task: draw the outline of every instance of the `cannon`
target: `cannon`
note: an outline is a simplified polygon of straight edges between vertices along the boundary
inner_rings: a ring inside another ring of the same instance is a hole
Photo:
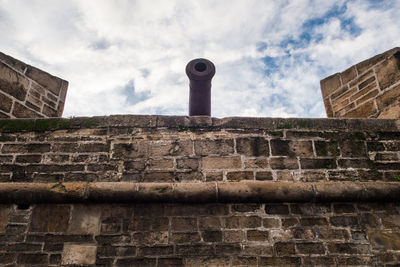
[[[210,61],[202,58],[198,58],[190,61],[186,67],[186,73],[190,81],[189,86],[190,86],[189,101],[189,116],[211,116],[211,81],[215,73],[215,68],[214,64]]]

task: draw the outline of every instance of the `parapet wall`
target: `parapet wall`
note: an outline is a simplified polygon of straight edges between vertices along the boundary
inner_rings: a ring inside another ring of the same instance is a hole
[[[64,107],[68,85],[68,82],[22,62],[0,52],[0,118],[20,118],[61,117]]]
[[[393,49],[357,64],[340,73],[335,74],[321,81],[321,88],[326,111],[328,117],[363,118],[400,118],[400,48],[393,48]]]
[[[225,266],[374,265],[395,264],[400,261],[400,189],[399,120],[349,119],[294,119],[182,117],[158,116],[112,116],[102,117],[63,119],[0,120],[0,180],[0,264],[118,266]]]

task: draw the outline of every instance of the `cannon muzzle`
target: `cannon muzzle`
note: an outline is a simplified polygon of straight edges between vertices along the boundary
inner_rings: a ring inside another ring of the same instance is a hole
[[[206,59],[201,58],[192,60],[187,64],[186,69],[186,73],[189,78],[190,82],[189,107],[189,116],[211,116],[211,81],[215,73],[215,67],[213,63]]]

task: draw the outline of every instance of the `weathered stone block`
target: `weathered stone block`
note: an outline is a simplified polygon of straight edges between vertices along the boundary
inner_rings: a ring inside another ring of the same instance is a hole
[[[266,204],[265,207],[265,212],[268,214],[278,214],[282,215],[289,214],[289,209],[288,205],[282,204]]]
[[[370,250],[369,245],[365,244],[345,243],[328,243],[328,251],[333,254],[369,254]]]
[[[82,205],[74,205],[73,207],[71,219],[69,225],[68,232],[72,234],[91,234],[95,235],[99,234],[100,228],[100,223],[101,207],[92,205],[88,206]]]
[[[30,232],[67,232],[68,224],[70,216],[70,207],[66,205],[58,205],[50,204],[48,205],[40,205],[36,206],[33,210],[32,219],[30,226]]]
[[[170,242],[173,244],[183,244],[187,243],[188,244],[192,244],[200,241],[200,236],[198,232],[190,232],[184,233],[176,232],[172,232],[170,236]]]
[[[228,181],[232,181],[249,180],[254,180],[254,176],[252,171],[236,171],[234,172],[228,172],[226,176]]]
[[[299,169],[299,166],[298,161],[296,158],[292,158],[282,157],[277,158],[273,157],[275,158],[270,158],[270,165],[271,169]]]
[[[353,66],[349,68],[341,73],[342,83],[345,84],[352,80],[357,76],[357,72],[355,66]]]
[[[211,245],[177,245],[176,248],[176,254],[179,255],[200,255],[198,256],[205,255],[207,256],[215,254],[214,253],[214,247]]]
[[[45,72],[38,69],[34,67],[29,66],[26,72],[27,76],[41,85],[52,92],[53,93],[58,96],[60,92],[62,81],[62,80]]]
[[[222,242],[222,232],[220,231],[204,231],[201,233],[203,240],[203,241],[207,242],[211,242],[218,243]]]
[[[174,250],[173,246],[169,245],[160,245],[156,246],[148,247],[143,247],[139,248],[138,255],[141,256],[154,256],[165,255],[169,255],[173,254],[173,250]]]
[[[232,230],[228,231],[224,231],[223,234],[223,242],[228,243],[236,243],[241,242],[244,240],[245,232],[241,230]]]
[[[384,93],[377,97],[377,102],[378,106],[381,110],[395,103],[400,100],[400,84],[395,86],[389,90],[385,91]],[[400,69],[399,72],[400,74]]]
[[[371,230],[368,234],[369,239],[371,242],[372,247],[375,249],[396,250],[400,250],[400,233],[396,231],[396,232],[373,231],[372,232]]]
[[[205,170],[209,170],[228,169],[240,169],[242,166],[241,158],[238,156],[233,156],[229,157],[208,157],[202,158],[201,163],[201,168]]]
[[[305,243],[296,243],[297,250],[302,254],[310,254],[308,255],[315,254],[325,254],[325,249],[322,243],[307,242]]]
[[[269,237],[269,233],[268,231],[256,230],[248,230],[247,233],[247,239],[248,241],[252,241],[267,242]]]
[[[399,81],[400,79],[400,54],[398,51],[396,54],[384,61],[376,67],[376,71],[379,84],[381,90],[383,90]]]
[[[342,82],[341,83],[341,78],[339,73],[338,73],[324,79],[320,81],[321,87],[322,95],[324,99],[341,86]]]
[[[87,265],[94,264],[96,260],[96,252],[97,248],[96,245],[70,244],[64,244],[64,247],[62,257],[62,264],[65,265]]]
[[[175,232],[193,232],[197,231],[198,227],[197,224],[197,220],[196,218],[186,217],[176,217],[171,219],[171,230]]]
[[[281,242],[276,242],[274,246],[275,248],[275,250],[278,256],[285,256],[292,255],[296,254],[295,249],[295,243]]]
[[[0,110],[5,111],[3,112],[9,113],[11,109],[12,105],[12,99],[5,95],[1,93],[0,94]]]
[[[47,254],[37,253],[22,253],[17,255],[17,264],[22,265],[47,265],[48,263],[48,256]]]
[[[8,217],[9,211],[9,206],[5,205],[0,205],[0,234],[3,233],[4,233],[6,224],[7,224]]]
[[[233,144],[233,139],[219,139],[215,140],[207,139],[204,139],[200,140],[195,140],[194,143],[194,150],[196,155],[205,156],[216,154],[219,155],[226,155],[233,154],[234,149]]]
[[[13,110],[11,114],[17,118],[34,118],[43,117],[43,116],[36,112],[24,106],[17,102],[16,103],[15,101]]]
[[[248,156],[257,156],[255,157],[263,156],[268,157],[270,153],[269,152],[269,146],[268,142],[265,138],[261,137],[245,137],[243,138],[237,138],[236,141],[237,152],[238,154],[242,154]]]

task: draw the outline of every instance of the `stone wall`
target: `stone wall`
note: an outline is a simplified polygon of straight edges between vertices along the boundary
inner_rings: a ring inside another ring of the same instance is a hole
[[[102,117],[63,119],[0,120],[0,180],[0,264],[6,264],[129,266],[204,266],[217,265],[222,266],[333,265],[374,265],[395,264],[400,261],[400,189],[399,120],[349,119],[294,119],[182,117],[156,116],[112,116]]]
[[[321,88],[327,115],[329,117],[362,118],[400,118],[400,48],[393,48],[393,49],[357,64],[340,73],[335,74],[321,81]]]
[[[64,107],[67,92],[68,82],[22,62],[0,52],[0,118],[23,118],[56,117],[61,117]]]

